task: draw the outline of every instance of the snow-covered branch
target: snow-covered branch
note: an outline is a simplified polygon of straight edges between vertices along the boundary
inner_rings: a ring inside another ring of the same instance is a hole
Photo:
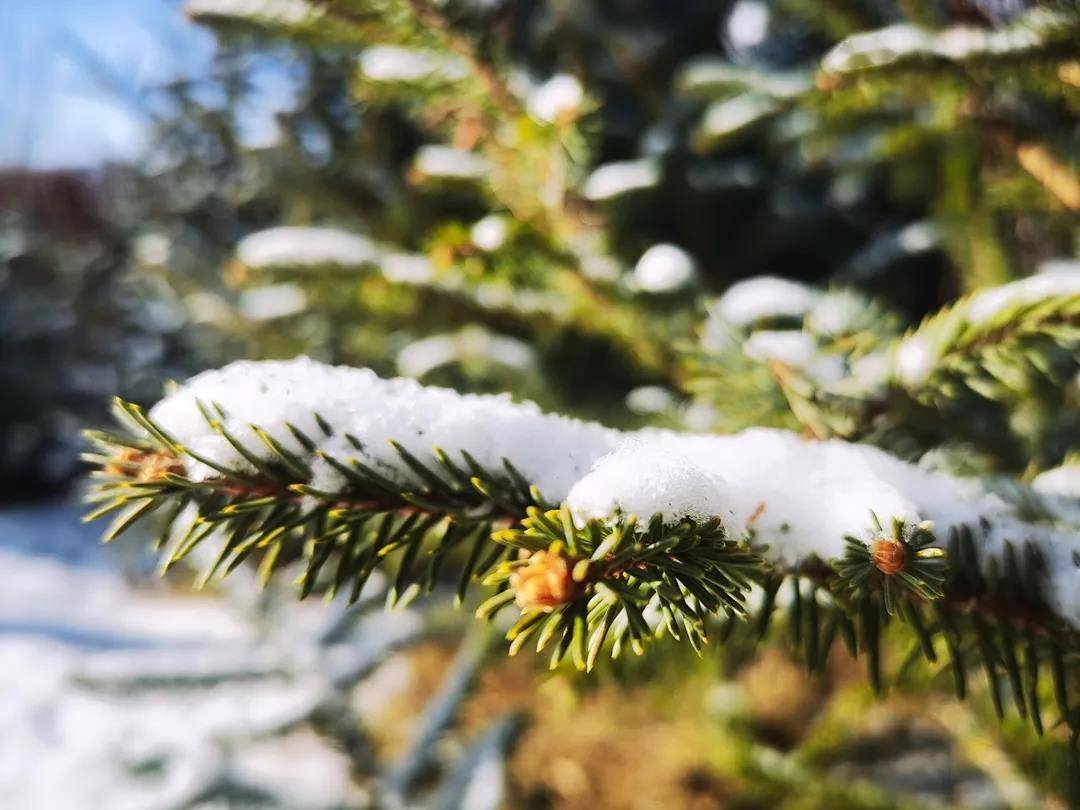
[[[654,430],[626,432],[541,412],[535,405],[514,403],[506,396],[464,395],[402,379],[382,380],[369,370],[327,366],[305,358],[288,361],[242,362],[197,376],[153,408],[149,417],[181,451],[184,475],[195,481],[215,481],[225,468],[256,476],[283,449],[308,476],[309,490],[340,498],[350,485],[348,466],[352,458],[402,490],[420,490],[434,473],[452,485],[451,468],[426,467],[436,451],[455,461],[467,458],[484,470],[504,470],[504,459],[549,503],[567,503],[575,519],[612,522],[631,514],[645,520],[659,513],[666,523],[719,521],[727,538],[750,538],[770,565],[792,571],[813,561],[836,561],[844,556],[846,538],[875,539],[871,514],[913,525],[930,521],[941,539],[960,531],[973,532],[977,554],[987,570],[1004,565],[1012,546],[1033,548],[1046,565],[1045,600],[1063,618],[1080,625],[1080,573],[1072,556],[1080,553],[1080,534],[1024,523],[1004,501],[983,491],[978,484],[907,464],[874,447],[835,440],[811,442],[784,430],[755,429],[728,436],[706,436]]]

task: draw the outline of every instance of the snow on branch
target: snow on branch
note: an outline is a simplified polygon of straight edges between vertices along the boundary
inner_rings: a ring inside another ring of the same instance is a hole
[[[257,22],[261,24],[296,25],[312,23],[320,18],[324,12],[317,5],[301,0],[187,0],[184,7],[185,13],[194,19],[205,18],[233,19]]]
[[[319,455],[357,456],[401,485],[415,481],[415,475],[390,443],[394,441],[418,458],[428,458],[436,446],[454,458],[466,450],[483,468],[502,468],[502,458],[508,458],[550,501],[561,501],[575,481],[586,474],[596,459],[613,449],[621,435],[598,425],[545,414],[534,404],[514,404],[508,396],[462,395],[447,389],[424,386],[407,378],[382,379],[369,370],[330,366],[303,357],[288,361],[242,361],[197,376],[153,407],[149,416],[184,447],[220,466],[254,469],[241,452],[207,424],[197,403],[221,406],[223,426],[254,455],[269,458],[269,449],[251,431],[252,424],[266,431],[288,449],[310,461],[315,487],[329,491],[344,485],[342,474]],[[199,479],[217,475],[214,467],[194,462],[188,471]],[[293,425],[317,443],[309,452],[286,426]],[[333,432],[329,437],[316,421],[316,415]],[[362,445],[357,450],[348,439],[350,435]]]
[[[834,561],[844,556],[846,537],[873,539],[870,513],[915,525],[930,520],[941,538],[956,530],[972,531],[983,566],[1002,565],[1015,545],[1031,544],[1046,565],[1047,602],[1062,617],[1080,626],[1080,573],[1073,559],[1080,553],[1080,534],[1021,522],[1007,503],[982,491],[978,484],[907,464],[878,449],[837,440],[807,441],[788,431],[755,429],[728,436],[704,436],[652,430],[629,433],[542,412],[535,405],[514,403],[506,396],[464,395],[402,379],[381,379],[369,370],[327,366],[305,358],[288,361],[241,362],[197,376],[154,407],[149,416],[169,438],[200,461],[183,460],[186,474],[196,480],[212,480],[223,467],[258,472],[253,459],[271,460],[275,443],[311,470],[310,485],[315,491],[333,493],[348,486],[342,463],[351,457],[402,488],[417,487],[432,470],[419,471],[410,459],[430,460],[436,448],[453,460],[467,456],[485,469],[504,469],[504,458],[551,503],[566,502],[577,519],[615,520],[633,514],[645,520],[659,512],[667,522],[719,520],[729,538],[751,537],[773,565],[795,568],[811,560]],[[204,416],[209,407],[221,416],[219,428]],[[270,444],[252,426],[272,438]]]
[[[237,259],[246,266],[255,269],[323,267],[328,265],[349,269],[369,269],[377,267],[382,256],[382,249],[369,239],[361,235],[330,227],[294,226],[279,226],[253,233],[243,238],[237,246]]]
[[[855,34],[834,47],[822,60],[822,69],[827,72],[840,74],[884,68],[917,66],[935,61],[964,64],[981,61],[1014,59],[1043,50],[1066,48],[1070,37],[1075,35],[1077,16],[1073,13],[1036,8],[1008,27],[990,30],[968,26],[955,26],[939,31],[931,31],[906,23],[895,24],[878,30]]]
[[[960,301],[953,307],[927,320],[898,344],[893,355],[893,372],[895,379],[905,387],[913,389],[923,386],[937,372],[950,370],[952,365],[968,361],[971,356],[986,348],[997,348],[1003,337],[1015,334],[1033,337],[1044,335],[1057,344],[1077,345],[1076,325],[1080,320],[1080,271],[1070,268],[1050,269],[1010,283],[981,290]],[[1023,346],[1029,353],[1033,347]]]

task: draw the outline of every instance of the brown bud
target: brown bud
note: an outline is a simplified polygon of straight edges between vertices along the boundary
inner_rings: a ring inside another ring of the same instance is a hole
[[[142,482],[157,480],[170,473],[182,475],[184,471],[183,464],[179,458],[161,451],[130,448],[122,448],[105,466],[105,471],[109,474],[132,479]]]
[[[874,564],[884,575],[891,576],[902,571],[905,567],[907,559],[907,549],[901,541],[889,538],[879,538],[872,543],[871,550],[871,556]]]
[[[549,611],[571,601],[582,593],[584,585],[573,578],[573,571],[577,560],[563,555],[557,552],[540,550],[534,553],[529,559],[528,564],[516,570],[511,576],[510,583],[516,593],[516,601],[519,607],[525,610],[543,609]]]

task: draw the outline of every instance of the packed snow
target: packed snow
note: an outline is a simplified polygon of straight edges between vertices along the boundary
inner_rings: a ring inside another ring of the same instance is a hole
[[[285,426],[290,423],[321,444],[320,449],[342,458],[356,453],[344,435],[356,436],[365,446],[359,455],[389,476],[411,480],[390,440],[395,440],[419,458],[430,458],[434,446],[456,456],[464,448],[488,469],[501,470],[503,456],[508,458],[551,499],[560,499],[598,457],[613,449],[621,434],[596,424],[545,414],[533,403],[516,404],[507,396],[462,395],[447,389],[423,386],[406,378],[381,379],[369,370],[330,366],[305,358],[286,361],[244,361],[198,375],[154,407],[151,415],[181,444],[220,464],[244,468],[244,460],[224,438],[208,427],[195,402],[217,403],[226,410],[225,428],[256,454],[266,454],[266,449],[249,428],[254,424],[267,430],[293,452],[302,453],[304,449]],[[341,486],[341,477],[329,464],[314,459],[315,485],[323,489]],[[216,476],[215,470],[193,462],[190,472],[201,479]],[[315,421],[316,411],[336,429],[333,436],[325,437]]]
[[[647,517],[661,511],[667,519],[720,517],[732,536],[754,535],[774,561],[790,564],[814,555],[827,560],[842,555],[845,535],[865,536],[871,525],[871,510],[885,522],[896,516],[910,522],[932,520],[941,538],[954,526],[976,527],[988,557],[1001,555],[1005,539],[1035,542],[1052,564],[1050,599],[1066,618],[1080,624],[1080,591],[1080,576],[1071,554],[1080,552],[1080,534],[1023,524],[1004,501],[983,491],[977,483],[918,468],[873,447],[835,440],[811,442],[785,430],[755,429],[728,436],[705,436],[653,430],[629,433],[542,412],[534,403],[514,403],[508,396],[465,395],[403,379],[381,379],[369,370],[327,366],[303,357],[288,361],[241,362],[199,375],[155,406],[150,415],[178,442],[220,464],[244,467],[243,459],[200,415],[195,401],[219,404],[226,412],[225,427],[255,454],[267,454],[249,427],[258,424],[299,455],[305,452],[285,426],[290,422],[317,442],[321,451],[340,458],[357,457],[404,485],[419,483],[389,443],[394,439],[420,459],[429,459],[436,446],[454,457],[465,449],[489,470],[499,470],[505,456],[552,501],[565,501],[581,517],[611,517],[617,512]],[[339,473],[315,455],[310,457],[317,489],[332,490],[344,484]],[[212,478],[216,472],[196,462],[189,462],[189,475]],[[327,438],[314,421],[316,411],[335,429]],[[362,444],[358,451],[345,440],[347,433]]]

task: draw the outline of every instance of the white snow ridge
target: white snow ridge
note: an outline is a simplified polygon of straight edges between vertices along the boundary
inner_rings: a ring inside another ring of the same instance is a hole
[[[1080,572],[1073,560],[1080,552],[1080,533],[1022,522],[1007,504],[972,481],[916,467],[873,447],[836,440],[810,441],[784,430],[752,429],[735,435],[711,436],[652,430],[625,433],[596,424],[544,413],[533,403],[514,403],[508,396],[467,395],[401,378],[381,379],[369,370],[329,366],[303,357],[287,361],[238,362],[197,376],[152,408],[151,415],[179,443],[219,464],[244,468],[244,460],[201,416],[196,401],[219,404],[226,412],[225,428],[258,456],[270,453],[250,429],[256,424],[313,465],[315,487],[331,491],[344,483],[339,473],[300,445],[286,427],[290,422],[318,443],[317,450],[339,457],[355,456],[402,484],[419,482],[390,444],[393,439],[422,460],[437,446],[455,458],[464,449],[489,469],[498,470],[506,457],[552,502],[566,502],[581,518],[608,518],[620,513],[647,519],[659,511],[667,520],[720,518],[731,536],[742,537],[752,529],[756,540],[768,545],[767,558],[788,565],[814,555],[826,560],[842,556],[845,535],[865,536],[871,525],[870,510],[886,521],[896,516],[912,522],[932,520],[940,538],[957,526],[975,527],[986,563],[1005,554],[1005,541],[1033,543],[1049,564],[1047,599],[1064,617],[1080,627]],[[188,461],[190,476],[213,477],[213,469]],[[316,410],[335,432],[327,438],[314,421]],[[359,451],[342,438],[347,433],[360,441]]]

